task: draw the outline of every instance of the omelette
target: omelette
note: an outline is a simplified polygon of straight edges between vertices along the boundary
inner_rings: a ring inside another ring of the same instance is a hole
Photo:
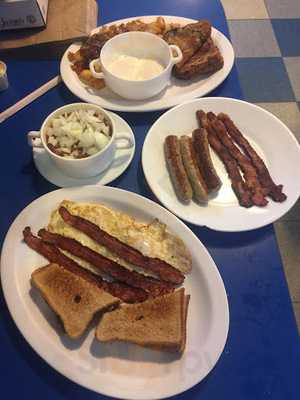
[[[183,241],[178,237],[168,232],[166,225],[155,219],[149,223],[144,223],[125,213],[98,203],[86,203],[64,200],[59,204],[58,208],[53,211],[47,228],[51,232],[59,234],[77,240],[82,244],[129,269],[133,269],[140,271],[138,267],[132,265],[93,240],[83,233],[64,222],[58,211],[59,207],[63,206],[73,215],[82,217],[97,225],[106,232],[143,253],[145,256],[156,257],[168,263],[185,274],[191,272],[192,262],[190,253]],[[95,272],[100,273],[91,264],[65,251],[62,251],[69,257],[75,260],[78,264]]]

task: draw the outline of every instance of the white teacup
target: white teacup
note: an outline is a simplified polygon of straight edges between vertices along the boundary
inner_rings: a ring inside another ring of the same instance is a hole
[[[133,100],[142,100],[152,97],[162,91],[169,83],[173,66],[182,60],[182,53],[179,47],[175,45],[169,45],[162,39],[156,35],[145,32],[129,32],[115,36],[106,42],[101,51],[100,58],[90,61],[90,69],[93,76],[97,78],[104,79],[108,87],[117,94],[125,98]],[[111,72],[109,68],[110,64],[116,60],[119,56],[129,56],[141,59],[151,59],[160,63],[164,68],[162,72],[150,79],[140,80],[132,80],[124,79]],[[102,72],[96,72],[97,64],[101,66]]]
[[[61,172],[66,175],[75,178],[85,178],[95,176],[102,172],[109,167],[114,157],[115,149],[125,149],[130,148],[134,145],[130,136],[128,133],[117,132],[115,126],[114,122],[110,115],[103,109],[99,106],[87,103],[74,103],[59,108],[50,114],[43,123],[40,131],[31,131],[27,134],[29,146],[42,148],[45,150],[52,161]],[[66,158],[51,151],[47,145],[46,138],[46,128],[52,119],[64,113],[74,111],[80,109],[92,109],[97,111],[103,115],[110,126],[111,130],[111,138],[104,148],[98,152],[90,156],[83,158]]]

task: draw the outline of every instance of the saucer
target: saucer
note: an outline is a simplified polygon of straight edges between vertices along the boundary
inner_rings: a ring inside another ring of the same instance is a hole
[[[44,149],[37,148],[33,148],[33,158],[36,168],[43,177],[53,184],[59,187],[66,187],[88,185],[94,184],[105,185],[111,182],[120,176],[127,168],[131,162],[135,151],[135,138],[132,130],[125,120],[114,113],[109,113],[114,120],[117,132],[125,132],[130,134],[133,143],[133,147],[126,149],[116,149],[113,161],[107,169],[101,173],[93,177],[85,178],[73,178],[63,174],[53,163]]]

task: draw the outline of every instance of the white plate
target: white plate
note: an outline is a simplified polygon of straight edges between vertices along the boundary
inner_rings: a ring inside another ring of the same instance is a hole
[[[231,44],[227,38],[219,31],[213,28],[212,31],[212,38],[220,50],[224,60],[224,65],[222,69],[213,74],[197,78],[187,81],[177,79],[172,77],[171,85],[164,91],[151,99],[143,101],[136,101],[123,99],[107,88],[100,90],[96,90],[89,88],[82,83],[76,74],[71,68],[67,55],[69,51],[74,52],[80,48],[80,43],[74,43],[65,52],[62,59],[60,68],[62,79],[71,92],[84,101],[96,104],[111,110],[133,112],[140,112],[166,109],[193,98],[203,96],[210,92],[223,82],[228,75],[233,65],[234,59],[234,52]],[[198,21],[181,17],[169,16],[164,16],[167,22],[177,23],[184,25]],[[140,17],[134,17],[112,22],[106,25],[125,23],[131,20],[139,18],[146,22],[151,22],[158,16],[142,16]],[[96,28],[92,33],[96,32],[98,28]]]
[[[291,132],[280,120],[270,113],[259,107],[243,101],[227,98],[202,98],[180,105],[162,115],[152,126],[148,132],[142,149],[142,163],[145,176],[148,183],[153,192],[162,204],[182,219],[194,224],[221,231],[243,231],[258,228],[273,222],[286,213],[296,202],[300,193],[300,171],[299,167],[300,153],[300,146]],[[177,199],[167,171],[164,157],[163,146],[165,137],[171,134],[180,135],[186,134],[191,135],[192,131],[198,127],[195,112],[200,109],[205,111],[222,112],[228,113],[253,146],[264,160],[275,182],[283,184],[287,199],[282,203],[276,203],[270,199],[269,204],[265,207],[252,207],[248,209],[239,206],[237,199],[231,188],[231,184],[223,164],[212,150],[212,156],[214,164],[223,184],[217,196],[209,201],[206,206],[201,206],[193,202],[188,205],[181,204]]]
[[[9,310],[18,328],[35,351],[56,370],[75,382],[97,392],[117,398],[134,399],[157,399],[171,396],[189,389],[204,378],[214,366],[222,352],[226,341],[229,323],[229,314],[226,293],[222,280],[212,259],[203,245],[193,233],[178,219],[164,208],[151,201],[133,193],[114,188],[93,185],[77,188],[61,189],[47,194],[34,201],[21,212],[9,229],[3,247],[1,259],[1,277],[3,290]],[[39,296],[35,290],[31,290],[30,277],[33,269],[46,264],[45,260],[22,242],[22,231],[25,226],[30,225],[34,232],[47,223],[50,213],[63,199],[88,202],[101,202],[129,213],[140,220],[149,221],[156,217],[168,225],[169,229],[180,237],[187,243],[192,254],[193,264],[193,271],[186,279],[185,286],[186,292],[191,294],[191,299],[188,316],[187,337],[187,347],[181,359],[158,351],[148,350],[132,345],[100,344],[94,340],[94,330],[90,331],[84,340],[69,340],[62,334],[56,318]]]
[[[33,159],[36,167],[39,172],[45,179],[59,187],[66,187],[87,185],[96,184],[105,185],[111,182],[120,176],[129,166],[133,158],[135,151],[135,140],[133,132],[127,122],[115,113],[109,113],[114,120],[117,132],[125,132],[130,134],[133,143],[133,147],[126,149],[117,149],[112,164],[104,171],[100,174],[94,177],[77,179],[65,175],[56,167],[47,154],[44,149],[37,148],[33,148]]]

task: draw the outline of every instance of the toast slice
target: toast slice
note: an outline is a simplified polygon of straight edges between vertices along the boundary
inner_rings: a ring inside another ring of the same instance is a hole
[[[172,29],[168,31],[164,34],[163,39],[169,44],[177,45],[181,49],[183,57],[181,61],[177,63],[175,68],[179,68],[183,66],[202,46],[211,36],[211,25],[209,21],[203,20],[199,20],[198,22],[189,24],[183,27],[177,27]]]
[[[139,304],[129,305],[123,305],[118,309],[103,315],[96,329],[96,338],[101,342],[121,341],[134,343],[141,346],[159,350],[182,353],[184,351],[186,339],[186,322],[189,297],[184,295],[184,287],[174,292]]]
[[[216,72],[222,68],[224,64],[224,60],[219,49],[213,42],[210,37],[197,52],[189,59],[182,65],[177,64],[174,68],[174,72],[176,77],[180,79],[190,79],[198,75]]]
[[[87,328],[95,313],[100,311],[104,311],[118,305],[120,301],[94,284],[56,264],[52,263],[38,269],[33,272],[31,276],[32,283],[39,291],[52,310],[58,315],[62,322],[66,333],[72,338],[77,338],[81,336]]]
[[[183,308],[182,325],[182,337],[181,346],[179,350],[179,353],[183,353],[185,349],[187,336],[187,327],[186,329],[187,320],[188,308],[190,299],[190,295],[185,295],[184,298]]]

